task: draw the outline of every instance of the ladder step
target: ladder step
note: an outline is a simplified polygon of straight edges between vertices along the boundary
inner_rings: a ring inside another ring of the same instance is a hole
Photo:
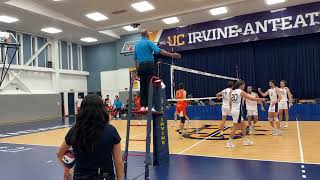
[[[134,156],[141,157],[145,157],[145,154],[129,154],[126,156]]]
[[[144,124],[140,125],[135,124],[133,125],[129,125],[132,126],[137,126],[139,127],[148,126]]]
[[[128,139],[131,141],[147,141],[144,139]]]

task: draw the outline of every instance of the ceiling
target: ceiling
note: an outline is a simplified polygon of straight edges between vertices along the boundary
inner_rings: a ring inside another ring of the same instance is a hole
[[[80,40],[81,37],[93,37],[99,40],[94,44],[115,41],[122,35],[130,34],[136,32],[127,32],[121,27],[135,23],[140,23],[142,28],[147,28],[151,30],[156,30],[188,25],[211,20],[220,19],[256,12],[281,8],[299,4],[302,4],[319,1],[317,0],[288,0],[284,3],[271,6],[266,5],[264,0],[147,0],[155,6],[155,10],[142,13],[137,12],[131,7],[131,3],[141,1],[139,0],[62,0],[58,1],[48,0],[0,0],[0,15],[7,15],[17,17],[20,21],[10,24],[0,23],[0,28],[24,32],[47,37],[48,36],[67,41],[88,45],[93,43],[85,43]],[[91,20],[85,17],[86,13],[99,12],[105,14],[109,19],[105,21],[97,22]],[[228,6],[228,13],[220,16],[211,16],[208,11],[209,9],[222,6]],[[41,29],[50,26],[62,29],[63,33],[51,35],[41,32]],[[161,19],[173,16],[177,16],[180,20],[179,24],[169,25],[164,24]],[[98,31],[108,30],[108,35],[100,33]]]

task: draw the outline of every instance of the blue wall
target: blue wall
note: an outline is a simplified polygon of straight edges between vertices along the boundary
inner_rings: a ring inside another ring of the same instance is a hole
[[[100,44],[101,45],[88,46],[84,47],[86,57],[84,61],[86,72],[87,70],[90,74],[88,78],[88,91],[92,92],[101,91],[101,81],[100,72],[103,71],[113,70],[116,69],[116,44],[117,43],[113,42],[112,43]]]
[[[86,57],[83,56],[84,62],[83,64],[84,70],[88,71],[90,74],[88,78],[88,91],[94,92],[101,91],[101,83],[100,72],[103,71],[114,70],[124,68],[128,68],[134,66],[133,56],[125,56],[120,54],[120,53],[125,42],[132,41],[141,39],[139,34],[131,34],[133,35],[122,36],[121,39],[115,42],[108,43],[97,45],[83,47],[82,50]]]
[[[121,36],[121,39],[116,42],[116,47],[117,53],[116,51],[117,59],[117,69],[126,68],[134,66],[133,56],[132,55],[126,56],[120,54],[124,44],[126,42],[139,40],[140,38],[140,34],[131,34],[133,35]]]

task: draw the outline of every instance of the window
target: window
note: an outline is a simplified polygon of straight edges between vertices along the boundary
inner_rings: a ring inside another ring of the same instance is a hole
[[[52,48],[50,44],[43,50],[45,54],[45,64],[47,68],[48,66],[47,67],[48,63],[48,62],[52,62],[52,57],[51,52],[52,54],[52,49],[50,48]],[[44,42],[45,45],[48,41],[48,39],[45,39]]]
[[[6,63],[8,62],[8,58],[7,60],[8,56],[6,58],[6,52],[7,48],[5,47],[0,46],[0,59],[1,57],[0,62],[1,64],[5,62]],[[1,32],[6,32],[6,30],[2,30],[0,29]]]
[[[81,71],[83,70],[82,61],[82,46],[78,45],[77,48],[78,57],[77,55],[78,59],[78,70],[82,70]]]
[[[62,69],[62,48],[61,41],[58,42],[58,46],[59,60],[59,69]]]
[[[0,63],[4,63],[4,62],[8,63],[8,58],[7,60],[8,56],[6,58],[6,47],[4,47],[0,46],[0,53],[1,59]]]
[[[37,37],[33,36],[31,36],[31,56],[35,55],[38,49],[37,44]],[[32,61],[31,66],[38,66],[38,57],[37,57]]]
[[[69,70],[73,70],[73,62],[72,49],[72,45],[73,44],[69,43],[67,45],[67,50],[68,64],[68,68]]]
[[[18,49],[16,54],[17,62],[18,65],[24,65],[23,52],[23,34],[19,33],[17,33],[16,36],[17,41],[21,44],[20,45]]]

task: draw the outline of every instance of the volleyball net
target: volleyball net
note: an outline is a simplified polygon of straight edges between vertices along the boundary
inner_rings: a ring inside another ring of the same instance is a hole
[[[213,73],[192,69],[174,65],[170,65],[170,90],[171,98],[166,101],[171,102],[176,102],[179,100],[175,99],[175,91],[179,88],[176,88],[178,84],[182,83],[187,87],[188,94],[188,98],[182,100],[191,101],[211,101],[217,99],[217,98],[213,96],[217,93],[216,90],[219,89],[219,90],[226,85],[228,81],[236,81],[240,78],[236,77],[232,77]],[[212,92],[207,93],[201,92],[199,91],[205,89]],[[201,96],[203,94],[209,94],[210,96],[205,97]],[[193,91],[196,95],[191,95]]]

